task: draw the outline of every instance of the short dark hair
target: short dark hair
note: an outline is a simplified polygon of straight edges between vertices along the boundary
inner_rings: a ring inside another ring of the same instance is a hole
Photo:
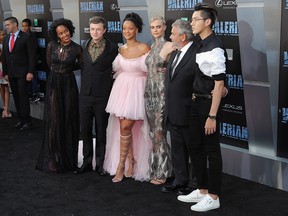
[[[49,35],[51,39],[56,41],[58,40],[57,31],[56,33],[56,28],[61,25],[66,26],[70,33],[70,35],[72,38],[75,31],[75,27],[73,25],[72,21],[68,19],[62,18],[61,18],[59,19],[54,20],[50,26],[49,31]]]
[[[13,16],[6,18],[5,21],[10,21],[12,23],[16,23],[18,28],[18,19],[15,17],[11,17]]]
[[[124,17],[123,24],[126,21],[130,21],[134,23],[134,24],[137,28],[139,33],[143,32],[142,31],[143,22],[141,17],[136,13],[133,12],[131,13],[126,14],[125,19]]]
[[[211,4],[202,2],[203,3],[200,3],[196,4],[194,10],[197,11],[201,11],[201,15],[202,15],[204,19],[211,19],[211,28],[212,28],[216,21],[218,16],[218,12],[215,7],[214,8]]]
[[[28,24],[29,27],[31,27],[32,23],[30,19],[28,18],[26,18],[22,20],[22,24],[24,22]]]
[[[102,23],[105,30],[107,27],[106,21],[103,17],[97,16],[93,16],[95,17],[91,17],[89,20],[89,27],[91,23],[92,24],[97,24]]]

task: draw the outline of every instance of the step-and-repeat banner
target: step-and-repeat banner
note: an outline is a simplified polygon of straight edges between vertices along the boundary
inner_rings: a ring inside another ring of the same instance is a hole
[[[44,0],[26,0],[26,7],[27,17],[32,21],[32,25],[31,30],[36,35],[38,42],[37,57],[38,55],[37,63],[37,67],[38,83],[40,87],[40,92],[45,93],[46,84],[46,80],[48,76],[49,70],[46,60],[46,47],[50,40],[48,34],[48,29],[51,24],[53,19],[50,10],[50,1]],[[19,27],[21,24],[22,20],[19,20]]]
[[[166,38],[169,39],[171,28],[171,24],[177,19],[190,19],[192,15],[195,5],[200,2],[206,2],[215,5],[219,13],[219,17],[214,28],[214,32],[221,38],[224,43],[228,56],[227,80],[229,88],[229,94],[223,101],[222,107],[223,113],[220,130],[221,138],[221,142],[227,144],[248,149],[248,133],[246,121],[243,88],[243,84],[239,46],[238,27],[236,12],[237,5],[236,0],[222,1],[216,0],[165,0],[165,16],[167,23]],[[288,147],[286,139],[286,134],[288,134],[288,60],[288,27],[283,20],[288,20],[288,0],[283,0],[282,5],[281,53],[279,85],[279,104],[278,133],[278,156],[288,157]],[[107,31],[106,36],[116,43],[120,46],[123,42],[121,31],[121,23],[119,15],[118,0],[93,1],[85,0],[79,0],[80,38],[81,44],[90,37],[89,32],[89,18],[96,15],[104,17],[107,21]],[[33,25],[32,30],[37,36],[40,49],[40,58],[37,65],[38,71],[38,77],[40,81],[41,91],[45,92],[45,81],[49,71],[45,59],[46,47],[49,41],[47,31],[52,21],[52,15],[50,11],[50,2],[46,0],[26,0],[27,18],[31,18]],[[0,22],[3,23],[3,13],[0,16]],[[0,9],[2,11],[1,4]]]
[[[278,156],[284,157],[288,158],[288,141],[287,137],[288,131],[288,78],[288,27],[287,23],[288,17],[288,0],[282,0],[282,16],[281,21],[282,19],[281,28],[280,57],[280,61],[279,84],[279,93],[278,110],[279,108],[278,117],[278,146],[277,150]]]
[[[165,16],[167,23],[166,38],[169,38],[171,29],[171,25],[175,20],[180,18],[189,20],[194,12],[194,7],[197,3],[202,2],[213,4],[217,8],[219,16],[214,28],[214,32],[221,38],[224,43],[228,56],[227,80],[229,88],[229,94],[224,100],[221,108],[223,111],[223,115],[220,124],[221,143],[227,144],[243,148],[248,149],[248,133],[246,121],[243,87],[243,81],[242,77],[240,53],[239,48],[238,27],[236,11],[237,3],[233,0],[226,1],[212,0],[195,0],[191,1],[181,0],[165,0]]]
[[[2,7],[2,3],[0,1],[0,12],[1,10],[0,17],[0,28],[1,30],[5,29],[4,20],[4,16]]]
[[[100,16],[106,19],[107,23],[107,31],[105,35],[108,38],[112,41],[117,44],[118,43],[119,45],[123,43],[122,34],[122,28],[120,20],[119,13],[118,1],[116,0],[95,1],[83,0],[79,0],[79,6],[80,32],[80,36],[81,44],[83,44],[86,40],[90,38],[89,29],[89,18],[93,17],[94,16]]]

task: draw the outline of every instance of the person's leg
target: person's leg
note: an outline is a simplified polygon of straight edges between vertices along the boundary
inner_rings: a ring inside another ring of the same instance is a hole
[[[37,91],[39,90],[38,87],[38,79],[37,72],[36,72],[33,77],[32,82],[32,94],[34,95],[39,92]]]
[[[222,160],[220,146],[219,135],[219,131],[218,118],[216,121],[217,127],[215,133],[209,135],[205,135],[205,129],[204,129],[210,109],[211,105],[211,100],[203,100],[199,102],[198,110],[200,122],[200,134],[202,134],[201,146],[204,146],[200,155],[202,155],[202,164],[203,162],[202,171],[202,183],[199,187],[203,193],[210,193],[212,198],[217,199],[220,192],[221,185],[222,167]],[[209,164],[209,168],[207,171],[207,158]]]
[[[171,141],[171,155],[172,161],[173,171],[175,178],[173,182],[173,184],[178,185],[183,185],[185,188],[187,185],[189,180],[188,167],[188,152],[186,147],[184,138],[183,133],[183,128],[168,123],[168,129],[170,133]]]
[[[30,112],[29,91],[28,93],[28,82],[26,81],[26,77],[23,77],[16,79],[17,85],[17,94],[18,98],[16,98],[18,101],[19,107],[19,115],[25,123],[27,123],[31,121]],[[15,103],[16,105],[16,102]],[[18,113],[18,110],[17,111]]]
[[[80,98],[81,128],[81,132],[83,143],[83,157],[84,157],[82,166],[88,166],[89,164],[89,168],[92,168],[93,150],[93,137],[92,133],[93,127],[93,119],[94,117],[92,105],[90,105],[89,100],[89,96],[81,96]]]
[[[134,120],[120,119],[120,157],[116,173],[115,177],[111,180],[114,182],[118,182],[122,181],[124,173],[125,167],[125,163],[130,146],[130,145],[134,144],[132,142],[132,129],[135,122]]]
[[[220,151],[219,136],[219,127],[217,127],[217,132],[209,135],[205,135],[205,125],[207,120],[211,105],[211,100],[201,100],[197,102],[197,109],[200,125],[199,133],[202,138],[200,144],[203,148],[195,151],[194,160],[197,161],[201,161],[201,166],[197,166],[196,175],[197,173],[198,190],[193,191],[190,198],[196,197],[200,198],[197,204],[191,206],[191,210],[201,212],[219,208],[220,204],[218,197],[220,190],[222,166],[222,160],[219,156]],[[209,171],[207,171],[207,157],[208,155],[209,167]]]
[[[23,119],[21,117],[20,109],[19,98],[17,82],[17,79],[15,78],[10,78],[9,80],[9,84],[11,88],[12,93],[15,106],[17,114],[18,119],[19,117],[19,122],[14,126],[18,128],[19,128],[23,126]]]
[[[205,111],[203,106],[200,101],[193,101],[191,105],[191,110],[189,118],[189,127],[190,135],[187,148],[188,146],[190,156],[194,170],[193,170],[196,177],[197,186],[198,190],[193,190],[190,194],[178,196],[177,199],[183,202],[199,202],[208,194],[208,189],[207,162],[206,164],[207,158],[205,152],[205,142],[203,142],[204,136],[205,136],[204,131],[204,126],[207,119],[207,114],[201,115],[203,110],[205,114]]]
[[[128,162],[128,168],[126,174],[125,172],[125,177],[129,177],[131,178],[134,174],[134,166],[135,162],[136,162],[134,158],[133,145],[133,140],[132,133],[129,138],[131,143],[129,147],[127,156],[129,164]]]
[[[202,105],[201,101],[195,101],[197,102],[192,102],[191,111],[190,122],[191,140],[190,138],[189,150],[192,163],[195,169],[195,172],[197,184],[198,189],[205,190],[209,189],[208,188],[207,163],[207,158],[205,152],[205,144],[203,141],[205,134],[204,128],[206,120],[207,120],[207,112],[206,114],[202,114],[202,112],[205,113],[205,106]],[[207,193],[207,191],[203,191],[201,192]]]
[[[32,101],[33,102],[38,102],[40,100],[39,93],[38,78],[38,72],[36,71],[31,82],[32,82],[31,85]]]
[[[4,85],[4,99],[5,113],[5,117],[12,117],[12,116],[9,109],[10,95],[9,85],[7,84],[8,85]]]
[[[153,92],[157,95],[149,97],[145,100],[146,104],[146,112],[147,118],[150,128],[150,132],[149,134],[152,142],[152,146],[149,158],[149,174],[151,179],[150,183],[157,185],[163,184],[166,182],[166,178],[171,176],[172,171],[171,152],[170,147],[167,142],[166,136],[166,132],[164,129],[164,100],[165,102],[164,93],[164,89],[161,90],[163,91]],[[159,102],[158,104],[154,104],[155,100]]]
[[[3,104],[4,107],[5,101],[5,87],[4,89],[5,85],[1,84],[0,89],[0,93]]]
[[[3,108],[2,117],[5,118],[5,108],[6,110],[5,103],[5,86],[1,84],[0,89],[0,93],[2,100],[3,104]]]
[[[178,191],[178,194],[181,195],[185,195],[191,193],[193,189],[197,188],[196,176],[196,172],[193,165],[191,149],[191,140],[194,140],[196,143],[198,138],[198,141],[200,137],[199,137],[192,135],[192,129],[190,125],[196,126],[194,125],[197,124],[197,120],[195,118],[191,118],[191,116],[189,116],[189,127],[187,127],[183,128],[183,138],[185,142],[185,146],[187,149],[190,161],[188,163],[187,161],[189,180],[188,186],[185,189],[181,190]]]
[[[103,171],[103,165],[105,156],[106,146],[106,130],[107,128],[109,115],[105,110],[107,104],[107,100],[105,98],[101,97],[97,97],[93,99],[93,107],[95,118],[95,123],[96,143],[96,149],[95,147],[96,153],[96,167],[97,167],[96,171],[100,174],[104,174]]]
[[[209,169],[208,170],[209,177],[208,184],[208,192],[211,196],[212,198],[217,199],[220,193],[221,189],[222,169],[222,159],[220,146],[219,139],[219,127],[217,127],[217,129],[215,133],[211,135],[207,135],[205,139],[204,140],[206,148],[206,150],[208,158]]]

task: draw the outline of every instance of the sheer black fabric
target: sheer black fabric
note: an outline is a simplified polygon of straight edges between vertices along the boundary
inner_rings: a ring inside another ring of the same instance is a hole
[[[52,40],[47,47],[47,62],[51,70],[47,82],[44,118],[45,128],[44,136],[41,150],[36,168],[46,172],[61,173],[66,171],[75,170],[77,166],[77,152],[79,136],[79,95],[76,80],[73,71],[80,68],[82,64],[82,50],[81,46],[73,42],[66,46],[64,46]]]

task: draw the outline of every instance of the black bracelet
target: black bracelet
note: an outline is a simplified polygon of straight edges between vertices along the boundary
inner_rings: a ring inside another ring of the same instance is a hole
[[[212,115],[209,114],[208,117],[212,120],[216,120],[216,116]]]

